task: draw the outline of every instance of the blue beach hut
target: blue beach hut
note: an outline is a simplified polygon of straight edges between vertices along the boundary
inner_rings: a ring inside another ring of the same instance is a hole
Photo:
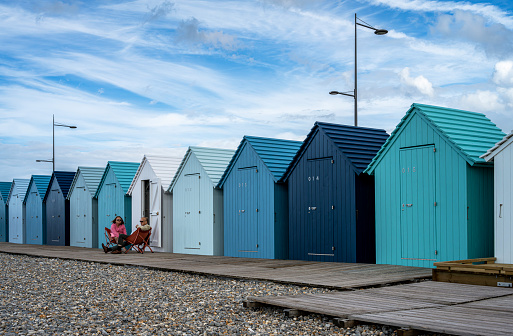
[[[100,183],[96,192],[95,197],[98,201],[98,246],[105,242],[105,227],[110,228],[113,220],[116,216],[121,216],[125,223],[127,233],[131,232],[132,225],[131,202],[131,197],[126,194],[139,167],[139,163],[133,162],[123,162],[109,161],[102,176]]]
[[[25,243],[25,211],[23,203],[30,179],[14,179],[12,183],[8,198],[9,215],[8,232],[9,242],[23,244]]]
[[[289,258],[302,260],[369,263],[375,263],[374,178],[363,172],[389,136],[385,130],[334,124],[321,122],[316,122],[287,170],[282,181],[287,182],[289,198]]]
[[[69,246],[70,232],[70,221],[69,202],[67,199],[68,192],[76,172],[55,171],[52,175],[44,200],[44,202],[46,209],[46,245]]]
[[[24,201],[25,206],[26,230],[26,244],[32,244],[41,245],[46,244],[46,208],[43,203],[43,201],[47,191],[51,176],[39,175],[32,175]]]
[[[288,259],[288,202],[286,185],[278,182],[282,177],[291,161],[303,142],[250,136],[244,136],[221,179],[218,186],[223,189],[224,203],[224,256],[276,259]]]
[[[180,253],[206,255],[223,255],[224,247],[223,220],[223,201],[222,190],[215,188],[234,154],[234,150],[190,146],[187,151],[169,187],[169,192],[173,192],[173,252]]]
[[[413,104],[365,171],[375,176],[376,228],[376,263],[428,267],[433,267],[434,262],[493,256],[494,235],[493,198],[493,165],[479,157],[504,137],[504,133],[483,114],[447,108],[418,104]]]
[[[105,168],[91,167],[78,167],[77,171],[72,182],[67,198],[70,204],[70,246],[94,248],[98,247],[98,236],[98,206],[97,199],[94,197],[104,172]]]
[[[8,209],[7,202],[12,182],[0,182],[0,242],[4,242],[8,241]]]

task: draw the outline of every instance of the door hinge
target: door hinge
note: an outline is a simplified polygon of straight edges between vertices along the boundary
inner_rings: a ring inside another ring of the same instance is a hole
[[[331,209],[334,210],[334,205],[332,205]]]
[[[201,214],[201,211],[198,211],[199,214]]]
[[[258,246],[260,245],[256,244],[256,248],[260,247]]]
[[[434,205],[435,206],[437,206],[437,202],[435,200]]]
[[[334,160],[332,158],[331,163],[334,164]]]
[[[433,148],[433,151],[436,152],[436,148]]]
[[[333,245],[332,247],[332,251],[335,251],[335,247]]]
[[[435,251],[435,255],[438,255],[438,251],[436,249]]]
[[[257,212],[260,210],[257,208],[256,211]]]

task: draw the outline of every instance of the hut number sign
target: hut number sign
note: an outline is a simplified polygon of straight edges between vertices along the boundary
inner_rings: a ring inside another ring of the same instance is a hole
[[[247,182],[241,182],[243,183],[239,183],[239,188],[243,187],[247,187]]]
[[[311,182],[315,181],[319,181],[319,176],[308,176],[308,181]]]
[[[402,171],[402,173],[410,173],[410,167],[404,168],[403,166]],[[412,167],[411,170],[411,172],[416,172],[416,167]]]

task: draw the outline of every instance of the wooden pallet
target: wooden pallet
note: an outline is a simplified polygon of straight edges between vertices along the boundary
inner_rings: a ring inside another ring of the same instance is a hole
[[[509,287],[513,288],[513,265],[509,264],[503,264],[495,263],[496,258],[492,257],[490,258],[482,258],[462,260],[442,262],[437,262],[433,264],[437,267],[432,272],[433,281],[458,283],[499,287]]]

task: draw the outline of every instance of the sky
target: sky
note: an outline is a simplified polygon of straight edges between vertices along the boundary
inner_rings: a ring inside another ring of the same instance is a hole
[[[52,163],[36,163],[37,159],[52,159],[52,121],[78,128],[55,127],[55,170],[76,171],[78,166],[106,167],[108,161],[140,162],[145,154],[183,157],[188,146],[199,146],[235,149],[244,135],[303,140],[316,121],[353,125],[354,101],[352,97],[328,95],[330,91],[352,92],[354,85],[354,15],[370,26],[389,30],[387,35],[378,36],[370,29],[357,26],[358,125],[392,131],[413,103],[429,104],[483,113],[507,134],[513,129],[513,6],[509,0],[488,1],[394,0],[252,0],[135,0],[83,1],[65,0],[0,0],[0,181],[52,174]]]

